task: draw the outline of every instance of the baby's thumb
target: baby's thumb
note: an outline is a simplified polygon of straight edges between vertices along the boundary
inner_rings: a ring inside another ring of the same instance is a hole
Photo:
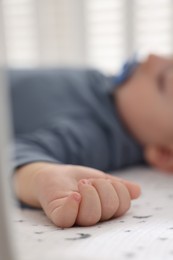
[[[74,192],[72,193],[66,197],[58,199],[55,200],[51,202],[51,212],[46,212],[46,213],[53,223],[57,226],[63,228],[67,228],[72,227],[75,223],[78,213],[79,205],[81,200],[81,196],[78,192]]]

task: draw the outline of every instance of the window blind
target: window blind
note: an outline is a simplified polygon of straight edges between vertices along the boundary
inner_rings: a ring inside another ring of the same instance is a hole
[[[143,58],[148,54],[152,52],[159,54],[168,55],[173,53],[173,0],[86,0],[87,39],[88,63],[106,71],[115,71],[126,58],[136,53],[139,58]]]
[[[166,55],[173,53],[173,0],[134,0],[134,24],[135,36],[134,43],[136,48],[139,52],[140,56],[145,56],[147,53],[152,52],[158,53]]]
[[[87,62],[92,66],[97,67],[100,69],[109,71],[117,69],[117,67],[123,58],[124,54],[125,45],[124,36],[124,1],[114,0],[86,0],[86,30],[87,38],[86,36],[87,46]]]
[[[33,67],[34,66],[51,66],[59,64],[63,65],[66,64],[83,64],[85,55],[84,51],[83,18],[83,0],[3,0],[3,10],[4,16],[6,37],[7,59],[10,66],[18,67],[27,66]]]
[[[10,66],[19,66],[17,65],[33,66],[37,65],[38,61],[38,52],[37,43],[38,45],[37,30],[35,16],[34,1],[28,0],[3,0],[2,2],[4,18],[5,32],[6,43],[7,53],[7,61]]]
[[[57,64],[83,64],[94,67],[106,72],[114,72],[119,69],[123,61],[135,53],[141,58],[145,57],[148,53],[153,52],[160,54],[168,55],[173,53],[173,0],[34,0],[2,0],[5,24],[7,55],[9,66],[51,66]]]

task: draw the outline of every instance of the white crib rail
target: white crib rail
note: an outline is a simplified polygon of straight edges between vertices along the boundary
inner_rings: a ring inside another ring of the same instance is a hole
[[[15,260],[14,252],[15,253],[13,246],[12,239],[12,231],[11,227],[12,227],[10,219],[11,215],[10,206],[9,208],[10,203],[9,180],[8,181],[10,171],[9,152],[9,141],[10,137],[9,132],[9,123],[8,102],[7,87],[5,83],[5,73],[4,75],[5,62],[4,53],[5,53],[3,32],[3,28],[1,8],[1,0],[0,1],[0,260]]]

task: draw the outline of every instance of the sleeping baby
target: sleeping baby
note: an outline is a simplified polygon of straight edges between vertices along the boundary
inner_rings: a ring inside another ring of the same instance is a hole
[[[18,70],[9,70],[9,77],[14,128],[14,150],[13,155],[14,171],[13,180],[15,193],[21,204],[32,207],[42,208],[50,220],[59,227],[70,227],[74,225],[85,226],[93,225],[101,221],[107,221],[125,214],[130,207],[131,200],[138,198],[141,192],[139,185],[133,182],[111,175],[112,171],[143,164],[148,164],[165,172],[173,172],[173,60],[155,55],[150,55],[143,62],[129,61],[124,65],[122,71],[116,75],[107,76],[93,69],[56,68],[52,69]]]

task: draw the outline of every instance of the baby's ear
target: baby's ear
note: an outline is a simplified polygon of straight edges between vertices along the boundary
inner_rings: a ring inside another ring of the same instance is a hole
[[[148,57],[148,58],[146,62],[148,68],[150,72],[152,72],[153,75],[156,76],[161,73],[168,67],[173,65],[173,60],[170,58],[168,58],[160,56],[154,54],[150,54]]]
[[[173,152],[171,149],[164,147],[152,145],[149,145],[145,147],[144,151],[144,155],[147,162],[151,165],[157,168],[162,171],[166,172],[170,172],[173,173]]]

